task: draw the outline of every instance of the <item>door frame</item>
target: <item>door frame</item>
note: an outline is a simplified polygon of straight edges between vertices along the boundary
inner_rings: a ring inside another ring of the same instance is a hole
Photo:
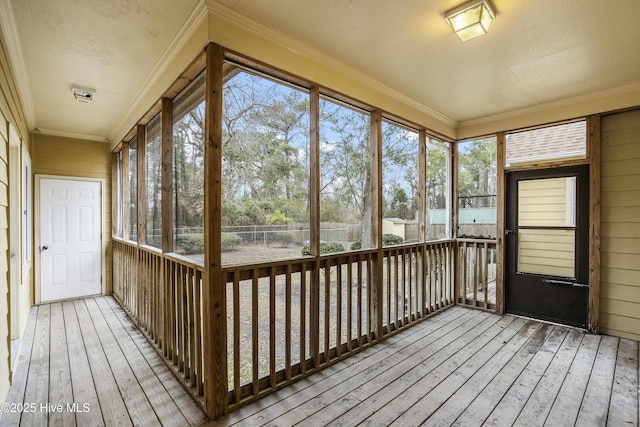
[[[105,212],[105,190],[106,180],[102,178],[98,178],[75,176],[69,176],[42,174],[36,174],[34,180],[35,187],[34,192],[34,241],[33,254],[35,293],[35,304],[41,304],[41,269],[40,258],[41,236],[40,230],[41,212],[40,200],[41,182],[42,179],[47,179],[92,182],[99,182],[101,186],[100,197],[101,225],[101,294],[106,294],[106,250],[107,216]]]
[[[590,189],[589,164],[521,170],[510,170],[506,172],[506,211],[505,226],[507,226],[505,238],[505,270],[504,278],[505,312],[586,329],[590,318],[590,307],[589,300],[590,286],[589,281],[590,261],[589,252],[591,245],[589,237],[590,223]],[[577,176],[575,200],[577,210],[575,214],[574,261],[575,277],[571,278],[549,275],[542,273],[518,273],[518,236],[519,189],[518,182],[523,181],[571,177]],[[540,312],[527,312],[510,311],[508,304],[514,286],[522,286],[523,281],[529,284],[525,286],[540,286],[540,292],[555,292],[554,296],[561,294],[572,298],[580,296],[585,298],[584,303],[585,316],[581,320],[575,319],[575,323],[569,322],[567,317],[559,316],[554,318],[552,313],[542,315]],[[545,277],[553,282],[562,284],[538,284],[538,281],[545,281]],[[573,290],[568,290],[567,286],[570,282],[575,284]],[[587,287],[587,289],[576,289],[575,286]],[[511,282],[519,281],[517,285]],[[513,223],[509,224],[509,218]]]
[[[589,235],[589,302],[589,311],[587,330],[592,333],[599,333],[600,323],[600,305],[601,261],[600,256],[601,224],[601,172],[602,164],[601,135],[601,114],[586,115],[587,133],[587,150],[585,159],[569,160],[545,163],[544,165],[534,164],[519,165],[506,167],[506,131],[497,131],[497,193],[498,197],[497,224],[497,254],[496,277],[496,311],[504,315],[505,267],[506,259],[505,254],[506,220],[506,172],[544,167],[554,167],[589,164],[589,204],[590,214]]]

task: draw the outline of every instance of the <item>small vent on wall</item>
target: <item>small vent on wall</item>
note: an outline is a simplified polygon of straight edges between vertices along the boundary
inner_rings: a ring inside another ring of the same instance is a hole
[[[72,87],[72,92],[75,98],[78,102],[85,103],[89,103],[94,99],[95,95],[95,90],[89,89],[83,89],[75,87]]]

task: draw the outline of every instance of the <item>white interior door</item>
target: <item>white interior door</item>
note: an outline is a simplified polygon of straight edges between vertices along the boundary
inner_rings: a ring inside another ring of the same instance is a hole
[[[101,182],[58,179],[50,179],[40,178],[40,293],[41,302],[73,298],[101,293],[102,283],[101,203]]]

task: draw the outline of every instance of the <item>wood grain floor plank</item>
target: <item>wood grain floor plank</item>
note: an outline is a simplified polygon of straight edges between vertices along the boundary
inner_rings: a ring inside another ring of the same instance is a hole
[[[159,425],[159,421],[140,384],[134,374],[122,350],[116,340],[94,299],[85,299],[84,302],[86,306],[97,333],[106,357],[108,361],[119,389],[132,421],[134,425],[146,426],[147,425]]]
[[[89,413],[67,413],[3,414],[0,425],[155,425],[223,426],[228,425],[367,425],[528,425],[637,425],[639,420],[640,347],[636,341],[587,334],[582,331],[457,307],[445,311],[356,354],[217,421],[209,423],[201,409],[112,297],[89,299],[42,305],[31,309],[12,386],[6,401],[56,403],[91,402]]]
[[[29,313],[24,333],[21,339],[21,348],[13,377],[13,382],[7,394],[6,402],[13,403],[25,403],[24,398],[27,382],[36,327],[38,307],[32,307]],[[16,426],[20,425],[21,412],[13,411],[15,412],[6,412],[2,414],[0,420],[4,426]]]
[[[514,356],[497,374],[472,403],[461,415],[453,425],[464,426],[474,422],[476,423],[480,420],[485,420],[517,378],[534,357],[541,347],[545,346],[550,340],[554,340],[552,345],[559,345],[562,337],[555,333],[555,329],[552,325],[546,324],[542,324],[536,332]]]
[[[521,327],[514,331],[508,331],[472,357],[449,377],[434,388],[421,396],[409,409],[396,414],[396,418],[392,424],[401,425],[408,422],[412,422],[417,425],[428,420],[428,424],[443,425],[451,425],[460,414],[514,357],[532,337],[541,335],[540,326],[537,322],[525,322],[516,325]]]
[[[382,366],[393,366],[398,360],[402,360],[424,346],[437,341],[442,337],[456,329],[452,325],[469,321],[479,315],[479,313],[466,313],[462,311],[459,317],[448,317],[451,321],[455,318],[456,322],[436,320],[430,325],[426,325],[428,333],[419,339],[409,342],[402,342],[388,346],[388,351],[380,354],[375,347],[371,348],[373,355],[364,359],[361,365],[350,364],[352,368],[346,374],[329,377],[324,381],[317,383],[312,387],[306,388],[282,400],[276,405],[266,408],[252,416],[245,419],[241,422],[251,425],[257,422],[265,423],[273,421],[282,425],[293,424],[310,415],[323,405],[328,404],[343,394],[336,395],[336,386],[341,389],[346,388],[353,383],[375,377]],[[283,415],[292,419],[279,418]],[[362,353],[369,354],[369,348]],[[290,412],[296,409],[295,413]]]
[[[50,304],[50,343],[49,350],[50,354],[49,381],[49,394],[48,401],[53,405],[61,405],[64,409],[59,412],[57,410],[49,412],[49,424],[56,426],[76,426],[76,421],[75,412],[68,410],[67,405],[74,402],[71,378],[71,373],[69,361],[69,350],[67,346],[67,339],[65,327],[65,321],[61,303]]]
[[[618,337],[603,336],[600,342],[597,354],[589,381],[575,425],[606,425],[611,399],[611,393],[617,358],[617,352],[619,341]]]
[[[411,402],[405,402],[413,396],[412,389],[422,394],[435,387],[483,348],[484,348],[499,335],[507,330],[512,330],[514,335],[525,322],[519,320],[520,326],[513,325],[514,318],[495,316],[488,318],[484,328],[480,325],[473,329],[471,334],[467,334],[441,351],[444,361],[434,357],[423,361],[417,361],[417,366],[409,372],[384,386],[374,394],[364,399],[357,392],[349,393],[363,402],[331,421],[332,424],[357,424],[372,416],[379,422],[384,422],[381,415],[375,413],[402,395],[403,405],[411,406]],[[393,416],[385,421],[391,422],[397,417]],[[397,402],[388,408],[397,406]]]
[[[280,425],[294,425],[306,419],[319,410],[328,405],[332,405],[354,388],[381,376],[386,372],[394,372],[398,365],[402,364],[402,370],[406,370],[408,365],[412,363],[411,357],[418,357],[417,353],[424,352],[424,357],[434,353],[470,328],[476,318],[486,318],[485,313],[476,312],[463,315],[464,320],[459,323],[449,323],[445,325],[426,337],[405,347],[402,352],[398,352],[378,362],[361,372],[320,393],[305,394],[304,399],[295,399],[285,412],[281,414],[276,413],[277,417],[268,421]]]
[[[132,422],[112,370],[86,306],[84,300],[75,300],[74,305],[85,345],[93,379],[99,400],[104,422],[106,426],[133,426]]]
[[[558,351],[515,422],[514,425],[519,426],[541,426],[543,425],[567,374],[585,334],[584,332],[573,328],[567,335],[561,347]]]
[[[495,408],[491,413],[483,425],[492,426],[510,425],[514,423],[549,366],[566,338],[570,330],[567,328],[555,327],[549,337],[516,379]]]
[[[367,368],[378,361],[386,358],[408,345],[437,330],[440,326],[461,316],[466,310],[458,307],[452,307],[427,320],[418,328],[410,328],[399,334],[392,335],[384,341],[385,345],[375,345],[355,354],[348,359],[350,363],[344,364],[336,364],[323,369],[288,386],[257,401],[254,405],[259,406],[262,411],[266,411],[270,406],[277,405],[284,400],[302,392],[302,390],[319,385],[322,381],[322,386],[326,388],[343,381],[345,374],[350,376]],[[224,422],[230,424],[244,422],[246,418],[256,414],[251,408],[243,407],[231,413],[224,417]]]
[[[95,301],[105,319],[106,323],[113,334],[118,344],[122,350],[133,373],[137,379],[141,389],[155,412],[161,425],[166,426],[174,426],[179,427],[184,426],[188,423],[173,400],[169,395],[163,385],[149,365],[131,338],[124,330],[122,326],[111,309],[102,298],[96,298]]]
[[[136,328],[131,320],[112,297],[105,297],[105,301],[111,308],[115,316],[136,346],[178,407],[182,415],[187,421],[190,426],[199,426],[205,424],[208,420],[201,408],[188,393],[180,382],[170,370],[159,355],[151,346],[141,332]]]
[[[74,304],[71,300],[62,303],[64,318],[65,329],[67,340],[67,347],[73,394],[73,402],[81,405],[82,410],[75,413],[78,426],[98,426],[104,423],[96,389],[89,362],[87,355],[87,349],[84,342]],[[85,403],[87,406],[85,411]]]
[[[546,420],[545,425],[551,427],[566,425],[574,425],[578,414],[593,366],[596,356],[601,337],[596,335],[587,334],[583,339],[576,355],[563,384],[556,397],[556,399]]]
[[[48,403],[49,379],[50,313],[50,305],[43,305],[38,307],[37,318],[27,382],[24,398],[24,403],[35,403],[37,406],[36,411],[23,412],[20,422],[20,426],[30,426],[47,425],[48,415],[45,410],[41,410],[40,405]]]
[[[476,337],[497,321],[496,317],[484,313],[448,334],[445,339],[429,344],[393,365],[393,369],[384,368],[377,370],[377,374],[368,381],[362,382],[355,388],[349,387],[343,397],[333,402],[330,406],[324,407],[310,416],[304,419],[304,424],[309,423],[313,425],[326,425],[333,422],[336,418],[336,413],[344,413],[362,402],[366,401],[368,406],[376,407],[376,402],[372,397],[385,388],[394,388],[393,383],[400,378],[406,379],[409,384],[415,383],[422,376],[427,374],[436,367],[446,361],[456,351],[468,344]],[[331,390],[331,394],[335,395],[337,390],[335,388]],[[400,384],[396,390],[400,390],[404,384]]]

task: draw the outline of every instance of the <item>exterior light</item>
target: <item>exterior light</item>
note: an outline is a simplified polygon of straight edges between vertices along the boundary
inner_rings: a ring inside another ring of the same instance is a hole
[[[495,19],[495,10],[489,0],[472,0],[448,11],[444,15],[446,20],[451,26],[457,35],[463,42],[487,33],[493,19]]]

